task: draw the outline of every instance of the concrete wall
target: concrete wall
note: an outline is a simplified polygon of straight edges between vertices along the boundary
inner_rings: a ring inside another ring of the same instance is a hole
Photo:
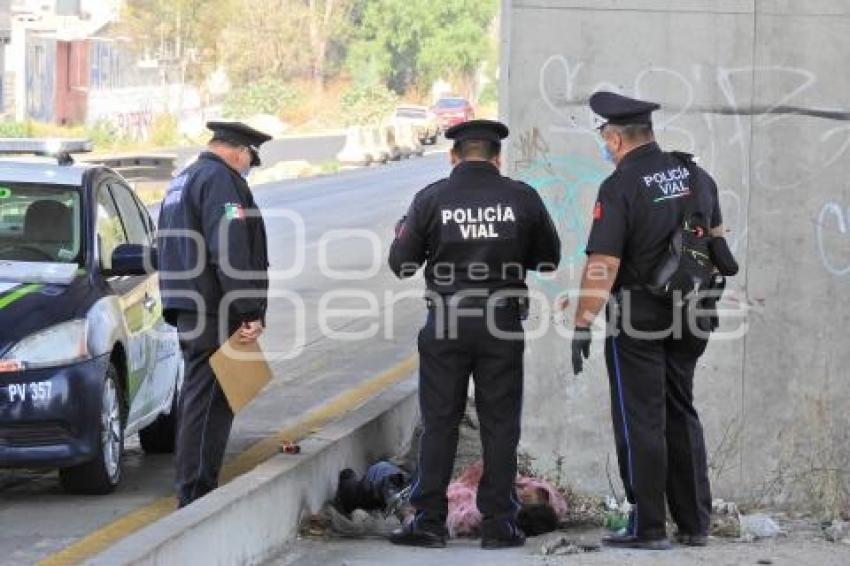
[[[723,329],[740,328],[742,312],[750,329],[744,337],[722,340],[716,336],[697,369],[696,396],[706,429],[716,495],[746,499],[807,499],[825,507],[850,493],[850,416],[850,350],[846,333],[850,311],[844,299],[850,288],[850,186],[850,3],[840,0],[504,0],[503,12],[501,113],[513,130],[506,161],[507,174],[525,179],[542,193],[559,225],[566,256],[558,281],[538,281],[535,286],[549,295],[577,286],[597,186],[612,170],[601,161],[587,103],[589,95],[602,87],[664,104],[655,121],[661,146],[694,152],[719,183],[729,239],[744,266],[724,304],[739,314],[724,317]],[[567,340],[553,332],[529,345],[524,446],[540,468],[554,474],[560,466],[563,480],[584,489],[608,493],[608,473],[619,489],[601,339],[594,342],[590,369],[579,378],[572,377]]]

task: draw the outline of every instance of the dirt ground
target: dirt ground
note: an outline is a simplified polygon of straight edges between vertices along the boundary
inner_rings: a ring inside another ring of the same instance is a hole
[[[450,541],[447,548],[439,550],[395,547],[382,538],[358,539],[315,537],[302,538],[285,554],[269,564],[292,566],[324,565],[357,566],[375,565],[432,566],[551,566],[568,565],[591,566],[671,566],[690,565],[733,566],[756,565],[798,566],[850,566],[850,543],[828,542],[819,524],[812,519],[791,519],[778,515],[772,515],[784,532],[778,537],[747,542],[736,538],[711,537],[708,547],[694,548],[675,545],[672,550],[660,552],[613,549],[599,546],[600,538],[609,531],[596,527],[568,527],[564,530],[528,540],[526,547],[499,551],[482,551],[478,540],[462,539]],[[474,408],[470,406],[461,427],[455,474],[480,457],[480,444]],[[575,543],[574,552],[584,545],[598,548],[594,551],[562,555],[544,555],[544,547],[551,548],[559,538]],[[580,522],[598,522],[600,510],[588,497],[584,516],[574,517]],[[402,461],[412,465],[419,447],[414,444]],[[570,499],[573,504],[585,501]]]

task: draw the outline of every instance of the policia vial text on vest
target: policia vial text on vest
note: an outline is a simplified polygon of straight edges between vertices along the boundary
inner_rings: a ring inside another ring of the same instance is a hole
[[[693,320],[673,315],[675,309],[691,309],[711,284],[723,286],[723,275],[733,275],[737,268],[725,244],[717,188],[711,177],[694,163],[689,154],[663,152],[654,141],[651,115],[660,105],[600,91],[590,98],[591,109],[606,121],[600,128],[602,155],[617,166],[600,187],[587,248],[588,259],[583,276],[572,344],[573,372],[580,373],[589,354],[592,322],[607,302],[608,334],[605,343],[605,357],[609,377],[613,423],[621,478],[632,509],[626,529],[603,540],[607,545],[658,550],[670,548],[666,530],[666,506],[678,528],[677,537],[681,543],[697,546],[706,544],[711,506],[703,430],[693,403],[693,381],[696,362],[707,346],[708,334],[716,322],[685,324],[680,333],[668,332],[674,320]]]
[[[560,261],[560,243],[555,227],[538,193],[527,185],[499,175],[501,141],[509,132],[502,123],[478,120],[452,127],[445,135],[455,141],[451,156],[454,167],[450,176],[423,189],[415,197],[405,217],[398,223],[388,264],[399,277],[412,277],[424,263],[429,309],[418,339],[420,358],[419,393],[423,429],[417,475],[410,500],[417,512],[414,521],[390,537],[394,544],[433,547],[445,547],[448,487],[458,442],[458,426],[465,411],[470,374],[474,378],[476,407],[480,420],[485,467],[477,495],[477,505],[483,516],[482,547],[497,548],[522,545],[526,539],[516,523],[518,508],[515,486],[523,386],[523,316],[526,296],[525,272],[530,270],[553,271]],[[447,267],[452,277],[440,277]]]

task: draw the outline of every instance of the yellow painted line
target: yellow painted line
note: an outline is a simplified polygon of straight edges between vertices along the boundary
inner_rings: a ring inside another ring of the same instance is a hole
[[[411,355],[397,365],[343,393],[308,413],[292,425],[253,445],[223,466],[221,480],[223,484],[251,470],[279,452],[280,443],[284,440],[299,441],[360,406],[381,392],[415,371],[418,365],[418,355]],[[77,564],[105,550],[119,541],[177,510],[175,497],[162,497],[132,512],[93,532],[71,545],[39,562],[41,566]]]

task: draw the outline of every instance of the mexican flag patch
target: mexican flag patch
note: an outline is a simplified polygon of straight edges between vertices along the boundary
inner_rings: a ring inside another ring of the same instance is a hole
[[[225,217],[229,220],[241,220],[245,219],[245,213],[243,208],[241,204],[235,203],[225,203]]]

